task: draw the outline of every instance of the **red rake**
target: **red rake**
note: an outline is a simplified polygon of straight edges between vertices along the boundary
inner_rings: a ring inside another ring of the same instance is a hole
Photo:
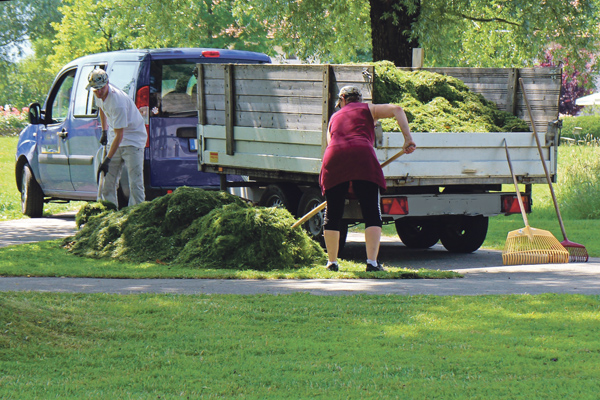
[[[568,240],[556,197],[546,163],[543,157],[542,148],[537,133],[534,120],[533,120],[530,106],[526,94],[522,78],[519,78],[519,80],[522,90],[525,103],[527,108],[535,139],[537,144],[538,150],[549,186],[559,223],[564,239],[564,241],[560,244],[569,252],[569,262],[586,262],[589,260],[589,256],[585,246]]]

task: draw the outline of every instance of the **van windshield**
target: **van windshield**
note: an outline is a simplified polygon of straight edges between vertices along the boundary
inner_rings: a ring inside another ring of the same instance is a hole
[[[197,93],[196,60],[181,59],[179,60],[156,60],[152,62],[151,69],[151,103],[150,105],[153,110],[153,116],[167,117],[192,117],[197,115]]]

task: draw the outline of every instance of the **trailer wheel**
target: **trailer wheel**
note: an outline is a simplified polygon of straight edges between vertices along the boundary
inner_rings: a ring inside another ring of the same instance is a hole
[[[301,217],[307,214],[319,205],[325,200],[318,188],[308,188],[304,193],[300,199],[297,216]],[[325,248],[325,244],[323,234],[323,230],[325,210],[322,210],[302,225],[303,229],[305,229],[311,238],[318,242]],[[348,225],[343,220],[340,229],[340,236],[338,253],[342,251],[345,246],[348,230]]]
[[[400,218],[395,221],[396,230],[400,239],[407,247],[417,249],[424,249],[429,248],[436,244],[440,238],[439,225],[436,221],[424,219]]]
[[[259,201],[259,205],[267,207],[284,207],[295,216],[297,211],[300,198],[302,194],[300,190],[293,184],[288,185],[282,184],[271,184],[273,185],[268,185],[265,191],[262,195]]]
[[[21,203],[22,213],[32,218],[37,218],[42,217],[43,213],[44,195],[40,186],[35,179],[30,167],[26,162],[23,166],[21,181]]]
[[[488,217],[480,216],[461,216],[447,219],[440,230],[440,239],[444,247],[449,251],[455,253],[470,253],[478,250],[485,240],[488,228]]]

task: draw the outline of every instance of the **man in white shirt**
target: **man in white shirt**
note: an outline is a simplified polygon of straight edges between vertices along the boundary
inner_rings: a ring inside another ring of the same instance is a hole
[[[96,97],[96,103],[99,108],[99,112],[102,129],[102,136],[100,142],[105,145],[107,141],[107,129],[110,128],[109,136],[111,143],[106,157],[98,168],[98,178],[101,173],[105,174],[104,184],[102,190],[102,197],[106,200],[118,205],[117,194],[117,188],[123,166],[127,169],[129,181],[129,206],[143,202],[145,198],[143,175],[144,151],[147,140],[147,133],[143,118],[132,99],[125,93],[109,83],[108,76],[104,70],[97,68],[92,71],[88,77],[88,84],[87,89],[92,89]]]

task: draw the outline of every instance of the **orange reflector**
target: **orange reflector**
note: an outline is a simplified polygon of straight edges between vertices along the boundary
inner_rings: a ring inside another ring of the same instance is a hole
[[[501,212],[505,214],[517,214],[521,212],[518,200],[516,194],[514,195],[503,195],[502,197]],[[530,206],[529,196],[522,194],[522,199],[526,214],[531,211]]]
[[[218,51],[203,51],[202,54],[203,57],[212,58],[216,58],[220,57],[220,52]]]
[[[167,194],[169,194],[173,193],[173,190],[167,190]]]
[[[408,215],[408,202],[406,197],[386,197],[381,199],[381,208],[383,214],[392,215]]]

